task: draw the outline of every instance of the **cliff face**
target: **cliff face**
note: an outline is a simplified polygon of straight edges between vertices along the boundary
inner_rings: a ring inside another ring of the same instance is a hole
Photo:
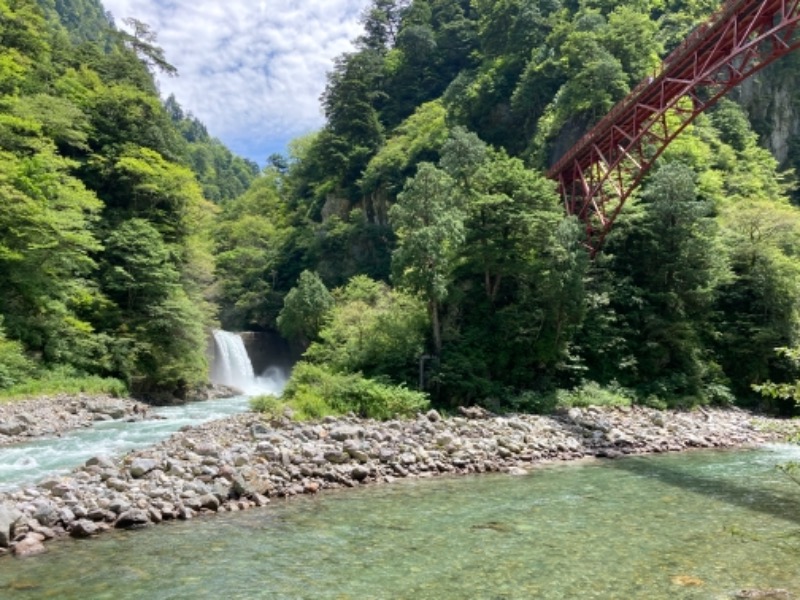
[[[780,163],[781,168],[794,168],[800,172],[800,76],[800,54],[794,53],[774,63],[755,76],[745,80],[733,94],[733,98],[744,107],[755,130],[759,135],[762,145],[768,148]]]

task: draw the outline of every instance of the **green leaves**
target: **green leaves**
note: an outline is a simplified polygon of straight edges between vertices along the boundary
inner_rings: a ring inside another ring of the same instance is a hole
[[[303,346],[307,346],[312,340],[316,338],[329,311],[334,306],[334,299],[317,274],[307,271],[303,271],[296,286],[286,296],[284,300],[284,306],[277,319],[278,328],[284,336],[290,339],[299,341]]]
[[[398,245],[393,255],[393,270],[399,284],[421,294],[430,301],[438,302],[446,297],[451,274],[455,266],[455,257],[464,238],[463,214],[459,195],[452,178],[429,163],[421,163],[414,178],[408,180],[403,191],[390,211],[389,217],[398,237]]]
[[[324,323],[319,333],[319,340],[311,345],[304,358],[313,362],[326,365],[336,372],[361,372],[368,377],[389,377],[395,382],[412,384],[416,382],[418,360],[424,349],[425,333],[429,326],[424,305],[418,298],[398,290],[392,290],[386,284],[372,280],[364,276],[356,276],[350,280],[346,286],[335,291],[336,303],[325,316]]]

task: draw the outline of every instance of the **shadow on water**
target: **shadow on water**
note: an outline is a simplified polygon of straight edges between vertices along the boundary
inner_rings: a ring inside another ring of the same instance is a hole
[[[627,471],[637,476],[655,479],[663,483],[691,492],[712,497],[716,500],[757,512],[800,524],[800,488],[793,494],[782,494],[776,490],[772,490],[761,487],[748,487],[746,475],[742,477],[741,483],[732,482],[729,478],[703,476],[643,458],[626,458],[618,460],[613,460],[605,463],[610,467]]]

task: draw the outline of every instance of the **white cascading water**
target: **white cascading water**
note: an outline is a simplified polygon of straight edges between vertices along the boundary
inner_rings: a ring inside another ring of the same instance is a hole
[[[242,339],[238,334],[221,330],[215,330],[213,334],[216,350],[215,358],[211,374],[211,382],[230,386],[241,390],[247,395],[269,394],[281,395],[286,382],[286,378],[283,372],[275,367],[271,367],[259,376],[256,376]]]

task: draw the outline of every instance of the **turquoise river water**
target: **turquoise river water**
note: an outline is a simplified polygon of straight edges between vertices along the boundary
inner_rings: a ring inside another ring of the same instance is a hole
[[[132,422],[120,420],[101,422],[89,428],[69,432],[60,437],[45,438],[10,446],[0,447],[0,492],[11,490],[40,480],[46,477],[66,473],[91,457],[99,455],[117,456],[134,449],[150,445],[168,437],[181,428],[245,411],[249,409],[249,400],[245,395],[177,406],[152,408],[152,412],[161,418]]]
[[[0,558],[0,598],[11,600],[72,599],[395,599],[708,599],[731,598],[740,590],[783,588],[800,599],[800,488],[775,469],[776,464],[800,459],[800,447],[779,445],[751,451],[699,452],[540,467],[525,476],[492,475],[410,481],[275,502],[267,508],[105,535],[93,540],[52,543],[46,555],[29,559]]]

